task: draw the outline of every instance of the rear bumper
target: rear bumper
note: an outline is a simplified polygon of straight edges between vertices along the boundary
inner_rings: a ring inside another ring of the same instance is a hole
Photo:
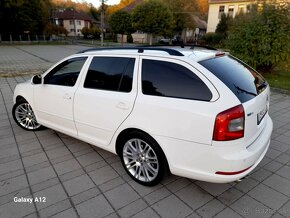
[[[221,143],[217,145],[206,145],[164,137],[155,136],[155,137],[161,146],[167,158],[171,173],[177,175],[193,179],[218,183],[225,183],[238,180],[249,174],[258,165],[265,155],[269,147],[271,135],[273,128],[273,123],[268,114],[265,118],[266,119],[266,123],[265,127],[256,139],[255,141],[248,145],[242,140],[239,143],[222,145]],[[215,172],[241,172],[234,175],[219,175]]]

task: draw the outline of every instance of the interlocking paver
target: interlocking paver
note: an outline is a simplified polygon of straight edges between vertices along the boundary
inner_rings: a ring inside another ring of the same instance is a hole
[[[43,168],[32,172],[27,174],[29,181],[30,185],[34,185],[35,184],[46,181],[54,177],[56,177],[56,175],[52,167],[50,165],[49,167]]]
[[[0,164],[0,175],[11,172],[12,171],[18,170],[23,168],[20,160],[18,159],[16,160]]]
[[[275,159],[276,161],[282,164],[285,164],[290,162],[290,151],[288,151],[287,154],[284,153],[279,156]]]
[[[33,203],[16,203],[12,201],[11,202],[0,206],[0,217],[18,217],[22,217],[31,213],[35,210]]]
[[[99,195],[100,193],[99,189],[95,187],[95,188],[90,189],[86,191],[82,192],[81,193],[76,195],[72,197],[71,198],[75,205],[77,205],[83,202],[93,198]]]
[[[171,218],[181,217],[179,218],[185,217],[192,213],[192,210],[184,203],[174,195],[171,195],[167,197],[166,198],[159,201],[157,203],[152,206],[155,210],[157,213],[163,217],[173,217]]]
[[[245,193],[246,193],[252,189],[259,184],[258,183],[256,180],[255,180],[249,177],[249,178],[246,179],[241,182],[240,182],[235,185],[235,189],[236,188],[241,191]]]
[[[65,161],[54,165],[55,169],[59,176],[60,175],[61,175],[72,171],[77,169],[81,168],[81,167],[78,162],[74,159],[70,159],[70,160]]]
[[[34,193],[34,196],[40,198],[45,198],[45,202],[36,202],[36,205],[38,210],[48,207],[48,206],[56,204],[61,201],[67,198],[68,197],[65,192],[61,185],[59,184],[45,189],[38,192]]]
[[[0,184],[0,196],[8,194],[12,192],[17,191],[23,188],[28,187],[27,179],[26,179],[25,175],[20,175],[22,176],[19,176],[5,180],[1,181]]]
[[[191,185],[186,187],[182,189],[176,193],[177,196],[186,203],[194,210],[204,205],[208,202],[214,198],[205,191],[194,184]]]
[[[172,175],[164,179],[161,184],[153,187],[147,187],[139,185],[128,176],[123,168],[118,156],[106,151],[58,132],[48,129],[36,132],[28,132],[18,127],[11,117],[13,90],[17,83],[30,79],[30,75],[16,77],[0,78],[0,217],[19,217],[24,216],[28,218],[41,217],[147,217],[185,217],[191,218],[204,217],[242,217],[290,217],[290,142],[290,96],[273,92],[271,96],[271,102],[270,113],[274,123],[274,129],[270,148],[266,155],[257,168],[249,177],[238,183],[234,182],[229,184],[215,184],[191,180]],[[60,58],[81,50],[82,46],[0,46],[0,73],[22,72],[38,72],[48,67]],[[14,196],[23,197],[33,195],[39,197],[46,197],[47,203],[36,203],[36,208],[33,204],[19,203],[12,202]]]
[[[127,184],[123,184],[115,188],[104,193],[104,194],[106,197],[114,207],[114,208],[119,209],[129,204],[134,201],[136,201],[139,197],[137,193]]]
[[[69,208],[71,209],[68,209],[64,211],[58,213],[58,214],[51,216],[51,218],[69,218],[67,217],[72,218],[78,218],[77,214],[73,208]]]
[[[274,174],[274,175],[271,176],[264,181],[263,182],[263,183],[272,188],[290,197],[290,180],[288,180],[280,176]]]
[[[197,182],[196,183],[196,184],[208,192],[212,195],[214,196],[218,196],[230,188],[231,188],[231,185],[227,184],[219,184],[204,182],[199,181]]]
[[[287,202],[288,198],[284,195],[262,184],[259,184],[259,185],[249,192],[248,195],[262,203],[272,209],[276,210],[280,208],[283,204]]]
[[[284,166],[277,171],[276,174],[280,175],[281,176],[290,180],[290,166],[286,165]]]
[[[67,181],[63,183],[65,188],[70,196],[72,196],[87,190],[93,188],[94,186],[94,185],[91,179],[86,175],[82,175],[82,176],[77,177]]]
[[[290,200],[288,200],[288,202],[284,205],[282,205],[284,206],[280,208],[278,212],[286,217],[290,217]]]
[[[132,217],[130,216],[134,215],[139,212],[146,208],[147,206],[146,202],[141,199],[139,199],[135,201],[122,208],[119,211],[118,209],[118,213],[119,213],[121,217]]]
[[[146,209],[140,212],[133,216],[131,217],[134,218],[149,218],[147,217],[154,218],[159,218],[159,217],[155,211],[154,213],[154,210],[150,208],[146,208]]]
[[[245,195],[238,200],[232,205],[230,206],[231,208],[242,216],[245,217],[271,217],[271,216],[274,212],[275,211],[269,208],[252,198],[246,195]]]
[[[165,188],[161,188],[145,196],[144,198],[147,202],[148,203],[151,205],[157,202],[170,195],[171,193]]]
[[[82,166],[84,167],[99,161],[103,160],[103,159],[100,155],[95,152],[91,152],[86,154],[85,154],[77,157],[77,159]]]
[[[275,172],[283,166],[282,164],[276,161],[271,161],[271,162],[267,164],[264,166],[263,165],[263,169],[265,169],[271,172]]]
[[[229,208],[227,208],[225,209],[216,215],[215,218],[242,218],[242,216],[241,216],[237,213],[231,209]]]
[[[39,153],[29,156],[23,158],[23,163],[25,167],[29,167],[33,165],[39,164],[48,160],[45,153],[43,152],[41,153]]]
[[[69,200],[66,199],[66,200],[61,201],[49,206],[44,208],[44,209],[39,210],[39,213],[40,217],[51,217],[51,216],[56,214],[69,208],[71,208],[71,204]]]
[[[100,195],[96,197],[82,203],[76,206],[76,208],[78,212],[81,217],[88,217],[86,218],[93,217],[103,217],[110,214],[110,213],[114,212],[114,211],[103,195]]]
[[[118,175],[110,166],[106,166],[96,170],[89,173],[90,177],[92,178],[95,183],[95,184],[99,185],[110,180],[115,178],[119,176]]]
[[[222,194],[218,197],[219,200],[226,205],[230,205],[235,201],[240,198],[243,194],[242,192],[234,188],[230,188],[232,189],[229,189]]]
[[[226,206],[219,201],[215,199],[213,199],[213,200],[209,202],[197,210],[197,213],[201,215],[203,217],[212,217],[223,210]]]
[[[125,182],[121,177],[117,177],[117,178],[111,180],[100,185],[99,186],[100,190],[104,192],[105,192],[109,190],[113,189],[125,183]]]

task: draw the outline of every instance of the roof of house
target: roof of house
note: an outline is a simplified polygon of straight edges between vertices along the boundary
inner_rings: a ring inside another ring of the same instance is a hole
[[[213,4],[224,3],[232,3],[247,2],[254,2],[257,0],[209,0],[209,4]]]
[[[80,12],[73,10],[63,10],[65,11],[61,11],[55,12],[53,17],[56,19],[68,20],[75,19],[81,20],[92,21],[92,18],[88,15],[82,12]]]
[[[197,16],[195,15],[191,15],[192,18],[195,23],[197,28],[206,30],[207,28],[207,22],[201,19]]]

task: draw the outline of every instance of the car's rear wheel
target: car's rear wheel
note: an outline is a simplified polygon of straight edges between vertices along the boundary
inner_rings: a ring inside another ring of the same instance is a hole
[[[12,112],[13,117],[16,123],[22,128],[26,130],[32,131],[36,131],[44,128],[37,122],[37,121],[34,113],[30,104],[23,99],[22,99],[18,101],[17,101],[13,107]]]
[[[155,140],[149,136],[140,132],[136,132],[128,135],[122,142],[122,148],[120,152],[122,163],[126,171],[134,180],[143,185],[151,186],[155,185],[161,181],[165,174],[167,170],[166,160],[164,155],[161,149]]]

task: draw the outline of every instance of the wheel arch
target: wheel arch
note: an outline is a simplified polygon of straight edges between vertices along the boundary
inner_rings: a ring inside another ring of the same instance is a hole
[[[15,99],[16,102],[20,102],[18,101],[23,100],[27,102],[28,102],[23,96],[19,95],[17,95]]]
[[[121,155],[120,155],[122,151],[121,150],[121,143],[129,133],[136,132],[138,132],[146,135],[154,140],[160,148],[161,151],[165,161],[166,167],[169,173],[170,171],[170,169],[167,158],[165,154],[165,153],[160,145],[156,139],[146,132],[140,129],[136,128],[128,128],[123,130],[122,130],[117,137],[115,145],[115,150],[118,156],[121,157]]]

